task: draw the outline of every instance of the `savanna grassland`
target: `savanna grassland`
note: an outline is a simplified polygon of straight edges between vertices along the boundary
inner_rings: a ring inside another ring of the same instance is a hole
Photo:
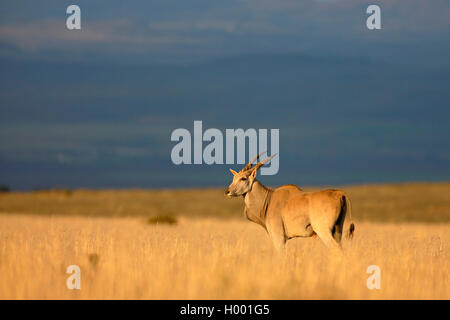
[[[275,253],[265,231],[259,226],[244,220],[242,199],[227,199],[219,189],[149,191],[145,190],[53,190],[23,193],[13,192],[0,194],[0,299],[450,299],[450,249],[450,183],[435,183],[431,184],[366,185],[342,187],[352,199],[356,230],[354,240],[343,240],[344,256],[332,255],[318,238],[296,239],[288,241],[285,254]],[[66,268],[70,265],[78,265],[81,269],[81,290],[68,290]],[[378,265],[381,270],[381,290],[369,290],[365,283],[369,276],[366,272],[368,265]]]

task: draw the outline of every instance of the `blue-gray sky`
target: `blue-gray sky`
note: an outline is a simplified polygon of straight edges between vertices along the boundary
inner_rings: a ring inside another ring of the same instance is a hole
[[[288,52],[353,57],[367,57],[372,59],[419,65],[450,66],[447,57],[450,53],[448,39],[450,35],[449,26],[450,6],[447,0],[436,0],[429,2],[419,0],[397,1],[313,0],[298,1],[292,0],[272,1],[268,0],[222,1],[193,0],[185,1],[135,1],[128,3],[117,0],[107,1],[76,1],[82,12],[82,32],[69,32],[65,27],[65,8],[73,2],[57,1],[18,1],[2,1],[0,16],[0,37],[2,44],[2,57],[31,57],[50,60],[108,60],[133,63],[200,61],[207,58],[214,58],[247,53],[284,53]],[[365,27],[366,9],[369,4],[379,4],[382,10],[382,30],[371,32]]]
[[[229,179],[228,166],[174,166],[170,161],[170,132],[181,126],[192,130],[193,120],[203,120],[205,128],[280,128],[280,171],[277,176],[262,178],[269,183],[330,184],[395,181],[446,180],[450,179],[449,125],[450,85],[450,3],[446,1],[259,1],[135,1],[131,3],[115,1],[3,1],[0,6],[0,182],[19,190],[40,187],[156,187],[225,185]],[[66,9],[71,3],[81,6],[82,31],[66,30]],[[369,31],[366,27],[366,8],[370,3],[381,6],[382,30]]]

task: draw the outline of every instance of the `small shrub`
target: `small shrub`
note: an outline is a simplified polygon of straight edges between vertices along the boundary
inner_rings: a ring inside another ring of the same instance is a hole
[[[169,214],[165,214],[161,215],[157,215],[148,219],[147,222],[147,223],[152,224],[176,224],[177,222],[176,218]]]
[[[0,185],[0,193],[4,192],[7,193],[5,192],[10,192],[11,190],[9,186],[5,185]]]
[[[88,259],[90,263],[93,267],[97,267],[98,263],[99,263],[99,259],[100,259],[98,254],[94,253],[88,255]]]
[[[69,189],[63,189],[61,190],[66,197],[71,197],[73,194],[73,190]]]

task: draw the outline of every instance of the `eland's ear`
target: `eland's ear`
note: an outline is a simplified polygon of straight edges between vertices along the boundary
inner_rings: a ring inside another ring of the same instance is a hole
[[[253,170],[250,176],[253,180],[255,178],[257,173],[257,169]]]
[[[232,169],[229,169],[230,171],[234,176],[238,174],[237,172]]]

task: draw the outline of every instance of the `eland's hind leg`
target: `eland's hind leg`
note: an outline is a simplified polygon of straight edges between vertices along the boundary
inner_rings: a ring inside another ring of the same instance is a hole
[[[340,244],[342,238],[342,234],[343,230],[344,222],[346,214],[346,206],[344,205],[341,209],[339,216],[332,230],[332,233],[333,237],[336,241],[336,242]]]
[[[340,245],[335,239],[332,234],[332,230],[328,228],[319,227],[314,229],[318,236],[330,250],[331,249],[341,252],[342,250]]]
[[[342,224],[336,224],[334,227],[332,234],[333,237],[335,241],[339,244],[340,244],[342,237],[342,232],[343,228]]]

